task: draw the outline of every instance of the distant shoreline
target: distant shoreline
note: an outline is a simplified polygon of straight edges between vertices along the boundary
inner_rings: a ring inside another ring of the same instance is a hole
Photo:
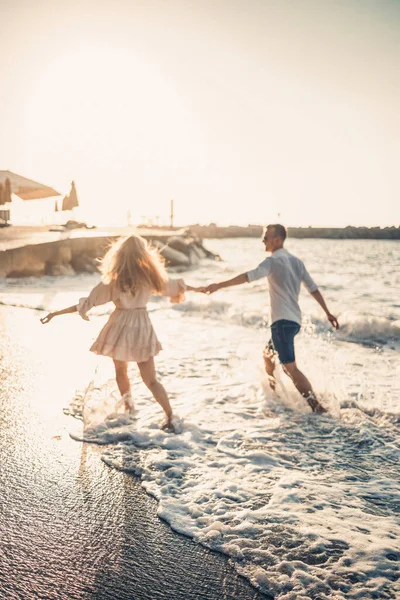
[[[288,227],[288,238],[301,238],[305,239],[314,238],[337,239],[377,239],[400,240],[400,227],[395,226],[382,228],[378,227],[358,227],[349,226],[342,228],[314,227]],[[258,237],[261,237],[263,230],[263,226],[259,225],[237,226],[222,227],[212,224],[204,226],[202,225],[191,225],[187,227],[193,235],[202,238]]]
[[[112,227],[98,226],[94,230],[78,229],[63,234],[52,232],[52,225],[15,225],[8,227],[0,228],[0,244],[3,248],[23,246],[32,243],[51,241],[67,236],[80,237],[86,237],[90,235],[128,235],[134,232],[145,237],[167,237],[188,234],[199,239],[249,237],[261,237],[263,232],[263,225],[252,224],[245,226],[236,225],[226,226],[220,226],[212,223],[208,225],[193,224],[179,227],[157,226],[130,226]],[[357,227],[353,226],[341,227],[313,227],[288,227],[288,237],[302,239],[320,238],[325,239],[371,239],[400,240],[400,227],[369,227],[363,226]]]

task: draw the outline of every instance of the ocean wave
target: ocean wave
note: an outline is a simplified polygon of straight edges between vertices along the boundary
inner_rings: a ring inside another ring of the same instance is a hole
[[[10,294],[4,295],[0,301],[0,306],[38,311],[50,312],[76,304],[79,298],[88,295],[85,290],[82,294],[77,294],[73,292],[48,294],[39,293],[23,294]],[[107,304],[92,308],[90,316],[102,316],[109,315],[114,311],[115,306],[111,304]],[[165,307],[165,298],[153,296],[147,305],[148,312],[153,312]],[[38,297],[42,299],[38,303]]]
[[[274,403],[264,398],[269,414],[260,411],[260,400],[248,389],[245,394],[226,390],[217,398],[204,391],[196,399],[196,419],[193,410],[183,418],[181,431],[177,436],[163,432],[154,420],[154,408],[137,394],[138,416],[132,419],[116,414],[73,438],[108,446],[102,457],[107,466],[139,476],[143,487],[159,502],[158,515],[175,530],[214,550],[229,556],[238,572],[249,579],[254,586],[280,600],[299,598],[363,598],[367,600],[398,591],[397,564],[400,557],[395,541],[398,505],[398,430],[379,427],[383,415],[374,415],[376,421],[353,405],[342,405],[347,418],[337,419],[331,415],[317,417],[284,409],[274,410]],[[212,400],[214,419],[207,418]]]
[[[14,301],[11,300],[7,301],[0,301],[0,306],[10,307],[11,308],[21,308],[39,311],[47,311],[46,307],[39,305],[34,304],[34,305],[20,301]]]
[[[188,316],[195,316],[202,319],[220,319],[222,314],[227,323],[254,329],[266,328],[269,323],[268,313],[266,309],[259,309],[257,299],[251,294],[246,297],[234,295],[227,300],[217,300],[213,297],[188,294],[185,303],[172,305],[164,298],[153,296],[148,306],[150,312],[159,309],[166,308],[181,312]],[[44,289],[34,281],[25,282],[21,288],[13,285],[3,289],[0,305],[41,311],[58,309],[63,306],[71,305],[81,297],[86,295],[92,286],[93,280],[82,279],[77,285],[75,289],[69,290],[64,287],[52,289],[54,282],[48,278]],[[400,321],[381,316],[362,314],[349,311],[338,315],[340,326],[339,330],[335,332],[335,339],[368,345],[400,345]],[[303,332],[320,335],[332,334],[332,329],[328,321],[315,314],[311,315],[303,314]],[[101,315],[106,315],[111,313],[113,309],[109,306],[94,309],[94,314]]]
[[[335,337],[340,340],[366,344],[375,344],[382,345],[400,342],[400,320],[392,320],[388,318],[347,312],[338,316],[340,327],[335,333]],[[224,301],[200,301],[192,300],[173,307],[174,309],[192,316],[211,319],[218,318],[223,314],[229,324],[238,325],[255,329],[261,329],[267,327],[269,323],[269,319],[267,311],[258,310],[250,308],[243,310],[243,307]],[[303,330],[314,335],[332,333],[332,329],[328,321],[314,316],[305,315],[303,321]]]
[[[338,316],[340,326],[339,330],[335,333],[336,338],[341,340],[361,343],[366,344],[374,344],[383,345],[393,343],[400,343],[400,320],[392,320],[388,318],[369,315],[358,314],[350,312],[346,312]],[[317,332],[328,331],[330,327],[326,320],[316,319],[312,320]]]
[[[230,303],[221,301],[203,301],[189,300],[181,304],[177,304],[170,307],[174,310],[185,313],[205,317],[215,318],[222,314],[226,313],[230,310],[232,306]]]

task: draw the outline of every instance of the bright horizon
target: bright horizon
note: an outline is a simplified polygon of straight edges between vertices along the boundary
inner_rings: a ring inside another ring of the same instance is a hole
[[[111,6],[92,2],[44,2],[36,7],[26,0],[5,0],[0,7],[0,17],[3,24],[0,89],[3,100],[0,126],[4,142],[0,149],[0,166],[53,187],[65,194],[69,192],[71,180],[75,180],[80,204],[78,217],[97,224],[126,225],[128,209],[135,225],[146,219],[163,224],[169,224],[170,199],[174,199],[176,225],[215,222],[222,225],[281,221],[290,226],[400,226],[399,175],[400,3],[383,0],[311,1],[226,0],[197,2],[181,0],[115,1]]]

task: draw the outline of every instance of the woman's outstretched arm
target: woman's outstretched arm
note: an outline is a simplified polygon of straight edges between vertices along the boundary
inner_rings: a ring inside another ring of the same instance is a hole
[[[77,311],[77,305],[73,305],[64,309],[62,309],[58,311],[48,313],[46,316],[40,319],[41,323],[44,324],[49,323],[54,317],[65,314],[72,313]]]

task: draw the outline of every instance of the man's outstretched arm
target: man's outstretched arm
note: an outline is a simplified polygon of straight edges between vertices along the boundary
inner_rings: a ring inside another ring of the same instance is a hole
[[[334,328],[337,329],[339,328],[339,324],[337,319],[330,313],[323,297],[319,290],[318,289],[310,293],[314,298],[320,305],[324,311],[328,319]]]
[[[229,287],[243,284],[244,283],[248,283],[248,278],[247,273],[243,273],[231,279],[217,283],[210,284],[204,288],[204,293],[211,294],[220,289]]]

